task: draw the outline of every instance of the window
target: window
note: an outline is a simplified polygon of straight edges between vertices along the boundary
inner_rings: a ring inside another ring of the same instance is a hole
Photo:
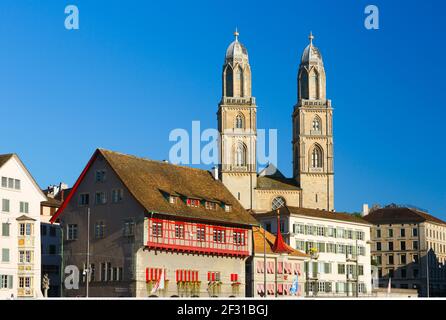
[[[6,236],[4,237],[10,236],[10,224],[8,223],[2,223],[2,236]]]
[[[232,210],[232,206],[231,205],[227,205],[226,203],[225,208],[225,212],[231,212]]]
[[[196,236],[198,241],[205,241],[205,228],[203,227],[197,227],[197,231]]]
[[[81,206],[85,206],[89,205],[89,195],[88,193],[84,193],[79,195],[79,205]]]
[[[381,251],[382,249],[381,242],[377,242],[376,245],[376,249],[377,251]]]
[[[380,255],[376,256],[375,255],[375,260],[377,264],[377,265],[381,265],[382,263],[382,256]]]
[[[10,200],[8,199],[2,199],[2,211],[5,212],[10,212]]]
[[[319,117],[315,117],[313,120],[312,125],[312,130],[316,132],[322,131],[321,130],[321,119],[320,121]]]
[[[246,158],[245,156],[246,152],[246,148],[243,143],[238,143],[235,152],[235,165],[240,167],[241,166],[245,166],[246,164]]]
[[[21,181],[17,179],[15,179],[14,182],[14,189],[19,190],[21,189]]]
[[[107,263],[101,263],[100,266],[100,280],[104,282],[107,281]]]
[[[123,189],[113,189],[112,192],[112,202],[114,203],[118,203],[122,201],[123,199]]]
[[[205,203],[205,208],[209,210],[216,210],[217,208],[217,204],[215,202],[211,202],[207,201]]]
[[[402,251],[406,250],[406,242],[405,241],[401,241],[400,243],[400,247]]]
[[[405,237],[405,229],[403,228],[401,229],[400,230],[400,235],[401,237]]]
[[[213,241],[219,243],[225,243],[225,231],[220,229],[214,229],[213,232]]]
[[[381,231],[382,230],[378,229],[376,231],[376,236],[377,238],[381,238]]]
[[[177,202],[178,197],[177,196],[173,196],[171,194],[169,197],[169,203],[172,204],[176,204]]]
[[[236,117],[235,126],[238,129],[242,129],[243,127],[243,116],[242,114],[238,114]]]
[[[27,202],[20,202],[20,213],[29,213],[29,203]]]
[[[417,228],[413,228],[412,230],[412,234],[414,237],[418,236],[418,229]]]
[[[394,263],[394,256],[393,255],[389,255],[388,258],[388,264],[393,265]]]
[[[14,179],[12,178],[8,178],[8,188],[13,189],[14,187]]]
[[[163,234],[162,226],[163,228],[162,222],[153,222],[152,225],[152,233],[153,237],[162,237],[162,232]]]
[[[6,248],[3,248],[2,251],[2,262],[9,262],[10,260],[10,249]]]
[[[279,196],[279,197],[274,198],[272,202],[272,210],[276,210],[285,206],[286,202],[284,198]]]
[[[322,159],[322,149],[318,146],[316,145],[313,149],[312,153],[311,154],[311,162],[312,168],[322,168],[323,164]]]
[[[13,286],[12,283],[13,276],[11,275],[1,275],[0,280],[0,289],[12,289]]]
[[[418,241],[413,241],[412,245],[413,243],[413,248],[414,250],[418,250]]]
[[[188,198],[186,202],[188,206],[193,207],[199,207],[200,205],[200,201],[197,199],[192,199]]]
[[[394,249],[393,242],[389,242],[388,245],[388,249],[389,251],[393,251]]]
[[[175,224],[175,238],[180,239],[184,239],[184,225],[182,224],[177,224],[179,223]]]
[[[345,274],[345,264],[338,264],[338,274]]]
[[[1,180],[1,187],[3,188],[7,188],[7,177],[2,177]]]
[[[234,231],[233,234],[233,240],[234,244],[239,245],[244,245],[244,232],[238,231]]]
[[[320,236],[325,236],[325,228],[322,226],[317,226],[316,229],[317,235]]]
[[[67,227],[67,240],[77,240],[78,234],[78,229],[77,224],[68,224]]]
[[[23,289],[27,289],[31,288],[31,278],[29,277],[19,277],[19,288]]]
[[[106,178],[106,171],[104,170],[97,170],[95,176],[95,181],[98,182],[104,182]]]
[[[393,237],[393,229],[388,229],[388,237]]]
[[[104,238],[105,234],[105,225],[103,221],[99,221],[95,223],[95,237],[96,239],[100,239]]]
[[[31,236],[33,232],[32,224],[30,223],[20,223],[19,226],[19,235],[22,236]]]
[[[402,264],[406,264],[407,260],[406,258],[406,254],[401,254],[400,259],[400,263]]]
[[[123,233],[125,237],[127,237],[134,236],[135,222],[132,220],[126,220],[124,223]]]
[[[418,263],[419,262],[418,259],[419,261],[418,256],[417,254],[414,254],[413,257],[412,261],[413,259],[413,263]]]
[[[104,192],[96,192],[95,195],[95,204],[97,205],[101,205],[106,203],[106,193]]]

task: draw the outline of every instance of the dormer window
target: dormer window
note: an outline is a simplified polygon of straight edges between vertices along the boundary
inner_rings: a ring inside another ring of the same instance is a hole
[[[225,205],[225,212],[231,212],[232,210],[232,205],[226,204]]]
[[[217,204],[214,202],[206,201],[205,205],[206,209],[211,210],[216,210],[217,208]]]
[[[172,204],[176,204],[177,202],[178,197],[177,196],[173,196],[171,194],[169,197],[169,203]]]
[[[187,205],[191,207],[199,207],[200,205],[200,201],[198,199],[194,199],[188,198],[186,202]]]

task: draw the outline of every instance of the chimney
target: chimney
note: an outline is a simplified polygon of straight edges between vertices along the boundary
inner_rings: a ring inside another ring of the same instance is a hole
[[[219,170],[218,166],[215,166],[211,169],[213,170],[212,174],[215,180],[219,180]]]
[[[362,215],[363,217],[368,215],[369,213],[369,205],[367,204],[363,204],[362,213]]]

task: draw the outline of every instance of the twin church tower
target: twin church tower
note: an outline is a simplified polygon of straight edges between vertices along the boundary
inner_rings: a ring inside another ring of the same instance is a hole
[[[309,44],[303,52],[297,76],[297,102],[292,113],[293,135],[292,140],[293,162],[293,178],[287,178],[271,164],[262,171],[257,173],[257,110],[255,98],[252,94],[251,70],[247,49],[240,43],[238,31],[235,31],[235,39],[226,50],[222,79],[222,98],[218,107],[218,129],[220,133],[220,157],[219,176],[225,185],[245,208],[258,212],[264,212],[276,209],[284,205],[334,211],[334,187],[332,110],[331,101],[326,99],[326,77],[321,53],[313,44],[314,37],[310,33]]]

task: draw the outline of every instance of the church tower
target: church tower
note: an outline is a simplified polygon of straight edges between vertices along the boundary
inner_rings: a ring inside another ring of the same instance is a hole
[[[222,96],[217,113],[218,117],[218,129],[220,133],[220,163],[219,168],[221,180],[224,184],[241,203],[246,210],[255,208],[254,190],[257,180],[256,157],[256,140],[257,136],[256,125],[256,110],[255,99],[251,93],[251,69],[249,64],[248,53],[246,49],[238,40],[239,33],[235,31],[235,39],[227,48],[223,67],[222,80]]]
[[[310,42],[303,52],[297,76],[298,101],[294,108],[292,117],[293,123],[293,175],[302,189],[302,207],[334,211],[334,177],[333,154],[333,130],[332,121],[333,111],[330,100],[326,100],[326,77],[321,53],[313,44],[314,37],[310,33]]]

